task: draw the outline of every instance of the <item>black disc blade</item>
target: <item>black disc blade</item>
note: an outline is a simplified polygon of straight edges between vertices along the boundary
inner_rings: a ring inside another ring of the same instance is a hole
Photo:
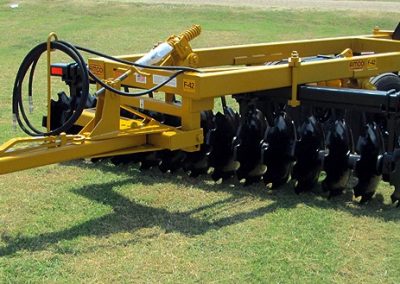
[[[158,156],[157,152],[146,152],[141,156],[140,163],[140,169],[143,170],[152,169],[150,168],[156,167],[158,166],[160,162],[160,158]]]
[[[262,164],[261,151],[261,143],[267,124],[266,119],[262,112],[253,105],[252,104],[244,115],[243,119],[234,139],[233,144],[234,159],[239,163],[239,167],[236,172],[236,174],[239,180],[245,179],[245,184],[248,185],[261,180],[261,178],[265,171],[266,167]]]
[[[160,159],[159,168],[163,173],[170,172],[172,173],[176,171],[180,168],[181,168],[184,160],[186,156],[185,152],[183,151],[178,150],[174,151],[167,150],[163,150],[163,151],[158,152],[158,158]]]
[[[361,197],[361,203],[368,201],[372,198],[381,179],[381,176],[378,171],[377,166],[378,158],[384,151],[383,141],[381,132],[378,126],[374,123],[369,123],[364,127],[364,132],[359,138],[356,149],[360,157],[355,166],[355,174],[358,178],[358,182],[354,189],[354,193],[355,197]]]
[[[293,122],[288,118],[286,114],[282,112],[274,119],[274,124],[270,127],[267,128],[262,145],[262,149],[263,163],[267,166],[267,170],[263,177],[265,184],[272,184],[272,188],[278,187],[284,184],[288,181],[294,160],[294,149],[296,141],[296,133]]]
[[[353,144],[350,130],[344,120],[336,120],[327,133],[326,144],[329,152],[324,161],[324,169],[326,173],[326,177],[322,183],[324,190],[329,191],[329,197],[340,195],[345,188],[349,180],[351,172],[349,165],[349,156],[352,151],[352,146]]]
[[[208,154],[209,161],[209,165],[215,169],[212,174],[212,178],[216,181],[220,179],[226,179],[233,176],[237,167],[237,163],[233,159],[232,142],[239,124],[239,115],[230,108],[225,106],[223,114],[219,112],[214,116],[214,122],[215,126],[208,134],[206,143],[210,150]]]
[[[400,188],[395,188],[395,190],[393,194],[391,196],[392,203],[395,203],[393,204],[397,203],[397,207],[400,207]]]
[[[322,168],[322,163],[319,155],[319,151],[324,149],[324,138],[323,131],[320,125],[313,116],[309,116],[300,127],[298,131],[299,139],[296,144],[295,155],[297,161],[293,168],[292,175],[293,179],[297,180],[297,183],[295,187],[295,192],[299,193],[311,190],[316,185]]]
[[[398,148],[394,150],[392,164],[392,171],[389,176],[389,180],[390,185],[393,185],[395,189],[392,195],[391,194],[391,199],[393,203],[397,203],[397,206],[400,207],[400,148]]]
[[[116,156],[113,157],[109,160],[115,165],[124,165],[132,163],[139,163],[143,156],[142,153],[137,153],[139,154],[132,154]]]

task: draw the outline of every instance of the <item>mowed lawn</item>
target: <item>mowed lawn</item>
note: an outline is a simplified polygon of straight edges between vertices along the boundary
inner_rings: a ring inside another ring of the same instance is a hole
[[[0,282],[72,282],[107,283],[111,282],[232,283],[244,282],[265,283],[400,283],[400,210],[390,204],[391,187],[382,182],[375,197],[368,205],[358,206],[350,190],[343,196],[329,200],[319,194],[312,193],[296,195],[291,184],[272,192],[261,185],[242,188],[236,181],[224,184],[215,184],[208,178],[191,179],[182,172],[162,175],[158,170],[140,172],[136,165],[116,167],[106,162],[95,164],[85,161],[77,161],[0,176]],[[202,47],[369,33],[374,26],[393,30],[400,18],[397,13],[292,11],[265,11],[237,8],[132,4],[112,1],[97,3],[93,1],[26,1],[16,9],[8,8],[8,1],[0,1],[0,138],[2,142],[12,137],[24,135],[19,131],[13,132],[11,125],[11,95],[14,77],[25,54],[37,43],[45,41],[49,32],[56,31],[61,39],[114,55],[144,52],[171,34],[176,34],[195,23],[202,26],[203,34],[193,42],[193,47]],[[35,101],[38,105],[45,100],[45,93],[36,94]]]

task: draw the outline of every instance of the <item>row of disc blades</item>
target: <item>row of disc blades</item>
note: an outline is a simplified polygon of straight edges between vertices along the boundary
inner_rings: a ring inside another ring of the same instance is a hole
[[[245,185],[262,182],[272,188],[277,188],[285,184],[291,179],[295,182],[295,193],[300,193],[312,190],[319,180],[321,172],[325,172],[322,188],[329,193],[329,197],[340,195],[348,186],[351,176],[358,178],[353,188],[355,197],[361,197],[362,203],[371,199],[381,179],[377,165],[379,158],[384,152],[384,143],[380,127],[372,120],[364,122],[357,141],[353,138],[352,132],[342,112],[332,115],[328,119],[316,111],[300,117],[295,123],[283,107],[264,113],[257,108],[257,104],[247,103],[245,112],[240,115],[227,105],[224,98],[222,112],[205,111],[201,112],[201,124],[205,139],[198,152],[190,152],[166,150],[111,157],[111,162],[115,164],[139,163],[142,170],[158,167],[162,172],[174,172],[181,168],[192,177],[208,174],[216,181],[236,178]],[[143,111],[148,115],[164,124],[176,127],[180,126],[180,118],[155,112]],[[53,103],[57,108],[56,114],[67,112],[70,103],[61,92],[58,101]],[[400,201],[400,195],[396,191],[392,196],[392,202]],[[351,154],[357,154],[357,160],[351,159]],[[54,122],[62,119],[54,116]],[[122,116],[129,116],[129,113],[121,113]],[[90,103],[91,107],[96,103]]]
[[[348,185],[351,176],[356,177],[358,181],[353,189],[355,197],[361,197],[362,203],[371,199],[381,178],[377,165],[379,156],[384,153],[384,145],[381,130],[374,122],[365,123],[357,142],[353,142],[352,133],[347,124],[345,119],[339,116],[326,123],[322,123],[313,115],[306,116],[299,122],[294,122],[284,110],[274,112],[272,121],[268,122],[264,114],[254,105],[249,105],[246,112],[241,116],[231,108],[225,105],[222,112],[205,111],[201,113],[201,127],[203,128],[205,140],[198,152],[189,153],[181,151],[173,151],[165,150],[157,152],[144,153],[113,157],[111,161],[116,164],[139,162],[142,170],[157,167],[163,172],[174,172],[181,168],[194,178],[209,173],[214,181],[225,180],[236,178],[246,185],[262,182],[273,188],[281,187],[291,179],[295,181],[295,192],[299,193],[312,190],[317,183],[323,170],[326,174],[321,187],[329,193],[330,197],[341,194]],[[171,121],[171,117],[163,116],[160,122],[177,127],[178,121]],[[350,156],[357,152],[358,158],[354,163],[350,162]],[[396,197],[392,196],[393,202],[399,201]]]

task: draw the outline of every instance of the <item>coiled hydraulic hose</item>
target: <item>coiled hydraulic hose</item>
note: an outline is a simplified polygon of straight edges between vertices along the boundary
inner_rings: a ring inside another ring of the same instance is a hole
[[[71,110],[72,114],[62,126],[47,132],[40,131],[32,125],[27,116],[23,106],[22,93],[23,82],[27,73],[30,69],[28,89],[29,96],[32,97],[33,78],[37,62],[43,53],[47,51],[47,43],[42,43],[33,48],[26,56],[21,64],[16,76],[13,90],[12,105],[13,119],[17,121],[21,129],[27,134],[31,136],[44,136],[57,135],[70,129],[78,119],[82,113],[89,95],[89,77],[104,88],[121,96],[132,96],[134,97],[149,94],[157,90],[182,73],[187,71],[200,72],[199,70],[190,67],[168,66],[148,66],[113,57],[102,53],[85,48],[73,45],[67,42],[58,40],[51,42],[51,49],[59,50],[69,56],[72,60],[76,62],[81,73],[82,87],[79,103]],[[85,61],[79,51],[79,50],[100,56],[114,61],[141,68],[175,71],[172,75],[163,82],[149,89],[132,93],[122,91],[114,88],[104,83],[101,79],[96,76],[88,69]]]
[[[29,79],[29,95],[32,96],[32,85],[36,64],[43,53],[47,51],[47,43],[42,43],[33,48],[26,56],[21,64],[16,76],[13,90],[12,107],[13,116],[22,130],[30,136],[43,136],[56,135],[66,131],[73,126],[81,114],[85,106],[89,93],[89,85],[88,70],[85,62],[81,56],[68,46],[59,41],[53,41],[50,48],[58,50],[68,55],[71,59],[77,63],[80,70],[81,70],[82,84],[82,90],[81,99],[76,107],[72,110],[72,114],[64,124],[59,127],[48,132],[43,132],[35,128],[28,119],[23,106],[22,95],[22,88],[25,77],[29,69],[31,69]]]

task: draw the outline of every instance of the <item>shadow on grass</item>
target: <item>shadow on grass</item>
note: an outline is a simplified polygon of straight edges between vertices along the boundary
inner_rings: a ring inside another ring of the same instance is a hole
[[[10,255],[22,250],[38,251],[44,249],[50,245],[55,244],[63,240],[71,240],[81,236],[104,236],[119,232],[132,232],[141,228],[159,227],[167,232],[178,232],[185,235],[190,236],[202,234],[213,229],[217,229],[263,215],[276,209],[278,204],[273,204],[252,212],[239,214],[231,217],[227,217],[214,222],[203,220],[190,216],[194,214],[213,207],[234,202],[238,198],[233,196],[217,202],[203,206],[184,212],[173,213],[164,209],[156,208],[135,203],[115,191],[114,189],[133,182],[128,178],[120,181],[102,184],[95,184],[76,189],[75,188],[74,192],[87,198],[112,207],[113,212],[99,218],[93,219],[83,223],[61,231],[46,233],[31,237],[19,236],[15,238],[3,239],[8,245],[0,249],[0,256]]]
[[[163,174],[155,170],[150,171],[151,175],[144,175],[131,167],[118,167],[105,163],[99,163],[94,166],[104,171],[119,173],[124,170],[128,176],[119,181],[99,184],[94,184],[73,189],[73,192],[86,198],[113,207],[113,212],[61,231],[46,233],[34,236],[18,236],[14,238],[2,238],[8,244],[0,249],[0,256],[11,255],[21,250],[38,251],[64,240],[72,240],[81,236],[105,236],[119,232],[132,232],[142,228],[158,227],[168,232],[177,232],[189,236],[193,236],[203,234],[211,230],[217,230],[223,227],[236,224],[265,215],[277,209],[286,208],[294,208],[300,203],[311,207],[333,209],[347,212],[357,216],[370,216],[387,221],[399,221],[400,216],[397,209],[389,205],[382,204],[383,197],[379,195],[366,206],[350,206],[345,201],[351,199],[351,193],[347,193],[343,196],[332,200],[327,200],[314,193],[308,193],[297,196],[293,191],[290,184],[271,192],[260,190],[260,186],[251,186],[247,187],[237,186],[232,187],[225,184],[217,184],[210,186],[203,177],[195,180],[196,187],[206,191],[223,191],[231,194],[228,198],[183,212],[171,212],[165,209],[138,204],[118,193],[115,189],[128,184],[134,183],[136,178],[140,178],[140,182],[145,186],[154,183],[164,183],[175,181],[189,188],[193,186],[194,180],[182,174],[178,179],[177,175]],[[271,201],[268,205],[248,212],[242,212],[226,217],[220,218],[214,221],[203,220],[192,216],[205,210],[234,203],[248,195]],[[93,167],[92,165],[79,162],[63,164],[67,166]]]
[[[347,212],[355,216],[369,216],[387,221],[400,221],[399,209],[394,205],[384,203],[384,197],[378,192],[372,200],[365,204],[359,204],[358,201],[352,201],[353,197],[353,193],[350,188],[340,196],[328,199],[326,194],[319,185],[311,192],[298,195],[294,193],[294,187],[291,182],[275,190],[266,190],[265,186],[261,183],[250,186],[243,186],[235,179],[219,184],[213,183],[208,176],[201,176],[197,178],[192,178],[182,171],[175,173],[163,173],[156,169],[140,171],[135,164],[116,166],[106,160],[105,161],[94,163],[83,163],[79,161],[68,162],[65,166],[72,166],[90,169],[96,168],[104,172],[109,172],[115,174],[119,174],[123,173],[127,176],[131,177],[144,186],[162,183],[178,183],[190,190],[194,186],[202,190],[212,192],[225,192],[231,194],[234,200],[247,196],[254,196],[263,199],[267,199],[279,203],[280,208],[294,207],[299,203],[312,207],[337,210]]]

